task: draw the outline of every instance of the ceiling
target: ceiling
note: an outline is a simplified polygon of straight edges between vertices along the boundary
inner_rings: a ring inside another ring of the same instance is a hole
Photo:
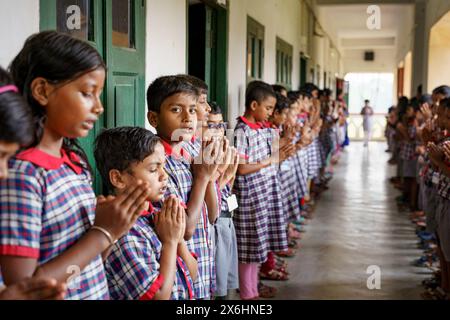
[[[401,59],[407,54],[411,47],[414,24],[414,5],[409,0],[377,1],[380,12],[381,29],[377,30],[369,30],[367,22],[371,15],[367,12],[370,2],[366,1],[346,0],[318,0],[318,19],[323,30],[318,29],[318,33],[324,32],[329,35],[340,52],[344,60],[344,68],[346,72],[356,72],[358,68],[369,68],[371,72],[377,69],[390,70],[394,69]],[[364,51],[374,51],[377,59],[372,64],[364,63],[362,58]],[[355,63],[355,57],[361,57],[361,64]],[[383,2],[389,4],[379,4]]]

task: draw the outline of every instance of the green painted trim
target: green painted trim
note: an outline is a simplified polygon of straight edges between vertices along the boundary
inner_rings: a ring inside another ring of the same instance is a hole
[[[40,13],[40,22],[39,20],[40,31],[49,30],[56,30],[56,25],[57,21],[56,16],[56,0],[40,0],[40,5],[39,9]]]

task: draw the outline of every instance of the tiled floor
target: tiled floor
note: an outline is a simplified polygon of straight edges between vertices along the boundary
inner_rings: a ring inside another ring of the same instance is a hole
[[[405,213],[399,213],[396,208],[395,197],[399,194],[389,184],[388,179],[394,172],[394,168],[387,165],[389,154],[384,152],[385,143],[374,143],[367,149],[360,143],[353,142],[335,169],[335,177],[330,183],[330,190],[323,194],[317,206],[315,217],[307,227],[307,231],[301,243],[303,247],[297,255],[289,260],[290,280],[285,282],[266,281],[265,283],[277,287],[279,291],[276,299],[420,299],[421,281],[430,274],[428,270],[412,266],[412,261],[420,256],[421,251],[417,249],[417,238],[412,224]],[[367,286],[368,277],[374,273],[367,274],[368,266],[379,266],[381,290],[369,290]]]

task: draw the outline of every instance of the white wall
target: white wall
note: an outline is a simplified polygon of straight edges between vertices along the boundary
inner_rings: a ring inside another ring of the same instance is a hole
[[[360,72],[391,72],[396,67],[395,58],[395,49],[377,49],[373,50],[375,55],[375,61],[364,61],[364,52],[367,50],[361,49],[348,49],[344,51],[344,55],[343,57],[345,73]]]
[[[293,46],[293,65],[292,84],[293,88],[297,88],[299,83],[300,39],[301,35],[300,28],[301,4],[299,0],[230,0],[229,23],[229,79],[228,83],[229,89],[229,111],[228,118],[233,126],[237,117],[243,113],[244,109],[246,78],[246,59],[247,15],[249,15],[260,23],[265,26],[265,46],[264,75],[263,80],[269,83],[275,83],[276,79],[276,37],[279,37]]]
[[[22,47],[25,41],[30,35],[39,31],[39,0],[17,0],[13,1],[9,0],[0,0],[0,38],[2,42],[0,52],[0,66],[6,68]]]
[[[185,73],[187,69],[186,62],[187,34],[186,30],[187,26],[186,15],[186,0],[147,0],[146,37],[146,89],[152,81],[161,76]],[[147,128],[152,129],[147,122]]]

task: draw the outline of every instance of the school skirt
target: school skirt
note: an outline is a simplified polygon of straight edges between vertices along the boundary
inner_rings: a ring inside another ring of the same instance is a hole
[[[284,205],[284,199],[287,195],[283,189],[282,190],[279,174],[271,176],[268,188],[270,191],[266,202],[268,206],[268,223],[269,231],[268,238],[270,251],[279,252],[288,250],[287,217],[286,207]]]
[[[281,189],[283,193],[283,197],[282,197],[285,210],[286,216],[287,221],[291,222],[297,220],[300,216],[301,210],[300,205],[300,201],[301,197],[299,193],[300,189],[296,172],[295,165],[295,156],[288,161],[286,165],[286,171],[282,165],[279,173],[280,175]]]
[[[423,210],[426,216],[427,233],[428,232],[432,233],[436,232],[437,226],[436,216],[437,198],[438,197],[436,189],[431,186],[427,186],[421,179],[420,190],[420,195],[421,197]]]
[[[437,233],[439,237],[441,249],[447,262],[450,262],[450,200],[444,198],[437,195],[436,219],[437,221]]]
[[[308,176],[311,180],[312,179],[318,176],[320,168],[321,168],[321,157],[320,152],[319,141],[317,137],[307,148],[308,152]]]
[[[402,163],[402,176],[405,178],[416,178],[417,163],[417,159],[409,160],[404,160],[403,158]]]
[[[305,197],[308,193],[308,156],[307,149],[304,148],[299,150],[293,158],[293,162],[294,170],[297,180],[297,184],[299,188],[298,191],[299,197],[301,198]]]

